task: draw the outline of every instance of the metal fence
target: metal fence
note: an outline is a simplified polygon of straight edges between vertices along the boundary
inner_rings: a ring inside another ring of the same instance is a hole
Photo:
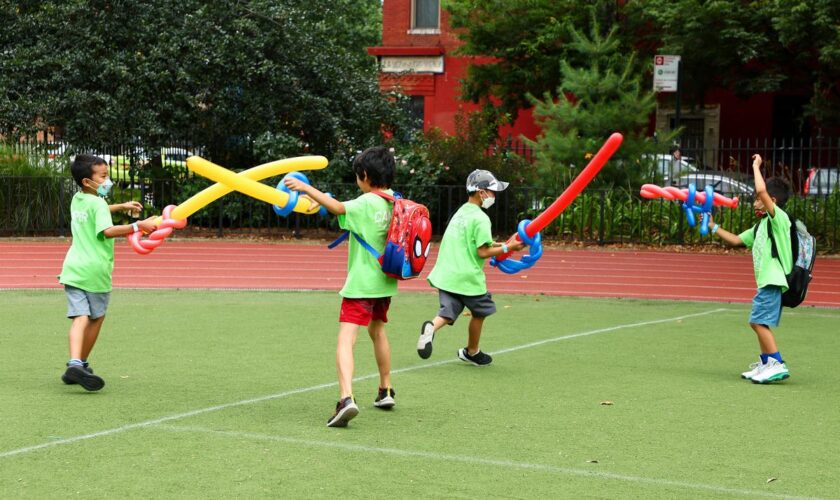
[[[817,238],[821,250],[840,251],[840,198],[838,177],[811,175],[814,170],[833,172],[840,153],[840,139],[820,141],[727,141],[712,149],[684,143],[682,150],[696,168],[740,176],[751,186],[750,155],[757,152],[767,159],[768,175],[785,175],[793,181],[798,194],[789,201],[788,212],[803,220]],[[696,228],[689,228],[679,204],[660,200],[641,200],[637,194],[624,191],[587,189],[544,233],[544,238],[596,244],[620,243],[695,244],[703,241]],[[0,177],[0,236],[69,235],[69,207],[71,198],[78,188],[59,164],[56,157],[68,153],[50,145],[16,145],[18,152],[36,157],[53,175],[43,177],[19,176]],[[146,208],[144,215],[157,214],[167,205],[180,203],[208,185],[207,180],[190,176],[184,165],[186,156],[204,151],[185,143],[150,149],[128,147],[89,152],[108,156],[116,184],[112,196],[113,201],[141,200]],[[330,237],[338,232],[334,217],[293,215],[289,218],[278,217],[266,203],[232,192],[190,217],[188,227],[179,234],[214,236],[235,235],[274,238],[320,235]],[[510,186],[488,212],[496,234],[503,238],[514,232],[520,220],[534,217],[559,195],[534,187]],[[421,193],[405,192],[406,196],[428,205],[436,235],[442,233],[450,217],[467,198],[464,188],[460,186],[434,186]],[[747,193],[738,193],[743,200],[738,209],[720,209],[714,217],[722,226],[736,232],[750,227],[756,221],[751,209],[752,197]],[[359,195],[356,184],[338,184],[318,187],[335,194],[337,199],[349,199]],[[809,176],[818,189],[804,193]],[[124,215],[115,213],[115,223],[130,222]],[[727,168],[722,168],[720,158],[727,158]],[[154,172],[165,173],[164,177],[152,176]],[[525,148],[512,142],[509,147]],[[824,178],[828,181],[822,184],[816,181]]]
[[[645,200],[624,191],[586,190],[543,234],[547,240],[580,242],[594,244],[625,243],[672,244],[698,244],[704,241],[696,228],[688,227],[683,209],[676,203],[660,200]],[[187,228],[177,234],[221,237],[228,235],[277,239],[311,236],[333,237],[339,231],[334,218],[294,214],[287,218],[277,216],[269,205],[244,195],[231,193],[191,216]],[[69,201],[78,189],[72,180],[65,177],[34,178],[30,177],[8,177],[0,179],[0,236],[69,235]],[[803,221],[817,238],[820,250],[840,251],[840,193],[827,196],[799,196],[791,199],[785,210]],[[513,186],[498,196],[496,204],[488,211],[495,234],[504,239],[515,231],[520,219],[532,219],[553,201],[557,195],[537,188]],[[114,201],[141,200],[146,208],[141,217],[159,214],[165,206],[182,202],[202,187],[172,179],[160,180],[143,180],[133,184],[116,184],[111,195]],[[452,214],[468,199],[463,186],[435,186],[425,192],[424,201],[429,207],[435,234],[441,234]],[[716,223],[736,233],[755,224],[751,197],[746,193],[737,209],[719,209],[715,214]],[[348,199],[360,195],[355,184],[321,186],[340,199]],[[116,224],[131,222],[125,214],[114,214]]]

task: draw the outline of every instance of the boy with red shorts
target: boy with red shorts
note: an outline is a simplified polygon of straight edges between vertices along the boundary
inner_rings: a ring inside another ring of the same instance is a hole
[[[360,412],[352,395],[352,382],[354,367],[353,349],[360,326],[366,326],[372,340],[380,377],[379,390],[374,406],[381,409],[391,409],[395,404],[390,378],[390,347],[385,328],[391,297],[397,293],[397,280],[384,275],[379,261],[352,236],[349,240],[348,271],[344,286],[339,293],[343,297],[340,312],[336,359],[340,396],[335,412],[328,420],[327,427],[343,427]],[[379,252],[384,251],[393,205],[370,191],[381,191],[393,195],[390,186],[394,179],[395,165],[393,154],[385,147],[372,147],[355,157],[353,164],[357,184],[363,194],[355,199],[343,202],[333,199],[317,189],[294,178],[286,177],[285,184],[288,188],[304,193],[322,205],[330,212],[337,215],[340,227],[358,236]]]

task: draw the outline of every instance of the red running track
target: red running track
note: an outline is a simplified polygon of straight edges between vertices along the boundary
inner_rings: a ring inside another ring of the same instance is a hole
[[[597,249],[545,249],[543,258],[531,269],[512,275],[487,267],[488,288],[495,293],[555,295],[734,302],[750,302],[755,291],[751,259],[748,253],[723,254]],[[344,282],[347,249],[346,244],[330,252],[323,244],[287,243],[259,243],[236,241],[193,240],[169,241],[148,256],[140,256],[133,252],[123,238],[116,243],[114,286],[118,288],[152,288],[320,290],[339,290]],[[0,289],[58,288],[57,279],[70,240],[0,240]],[[806,305],[840,308],[840,259],[821,255],[817,261]],[[410,291],[433,291],[424,279],[402,282],[399,289]],[[437,254],[433,251],[426,269],[431,269]]]

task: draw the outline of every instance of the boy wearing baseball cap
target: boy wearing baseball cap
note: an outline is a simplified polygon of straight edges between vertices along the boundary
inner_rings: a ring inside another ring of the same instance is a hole
[[[416,351],[424,359],[431,357],[434,334],[445,325],[453,325],[465,307],[471,312],[467,346],[458,350],[457,355],[462,361],[478,366],[490,365],[493,357],[479,350],[479,342],[485,318],[496,311],[495,303],[487,289],[483,268],[485,259],[523,249],[525,245],[513,237],[505,243],[493,242],[490,219],[484,211],[493,205],[497,193],[507,189],[508,183],[497,180],[493,174],[486,170],[475,170],[467,176],[466,187],[469,198],[452,217],[444,233],[436,263],[428,278],[429,283],[439,291],[440,308],[434,320],[422,323]]]

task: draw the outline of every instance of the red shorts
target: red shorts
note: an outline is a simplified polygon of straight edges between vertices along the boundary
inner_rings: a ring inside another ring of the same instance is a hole
[[[343,298],[341,305],[341,309],[339,319],[340,322],[345,322],[362,326],[368,326],[371,320],[379,320],[387,324],[387,313],[389,309],[391,297],[385,297],[383,298]]]

